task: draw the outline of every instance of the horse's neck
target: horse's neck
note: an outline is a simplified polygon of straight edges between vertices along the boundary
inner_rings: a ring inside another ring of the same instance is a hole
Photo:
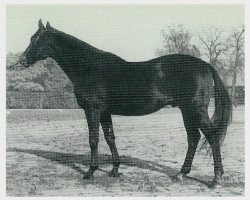
[[[71,39],[72,44],[65,37],[64,39],[61,35],[60,42],[60,48],[57,47],[55,51],[56,53],[55,57],[54,58],[62,69],[72,82],[74,84],[79,78],[84,78],[84,72],[88,70],[88,68],[92,66],[96,66],[97,59],[93,59],[93,58],[97,58],[101,52],[96,51],[94,48],[89,45],[84,43],[85,42],[80,42],[76,39]]]

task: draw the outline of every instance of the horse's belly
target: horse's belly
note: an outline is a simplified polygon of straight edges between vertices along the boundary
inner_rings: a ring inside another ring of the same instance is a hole
[[[150,114],[159,110],[172,102],[173,100],[172,98],[165,96],[164,98],[163,96],[159,97],[150,97],[146,96],[142,98],[136,98],[134,97],[130,99],[125,99],[121,100],[118,97],[116,101],[110,101],[109,105],[108,107],[111,113],[112,114],[116,115],[133,116],[137,116]]]

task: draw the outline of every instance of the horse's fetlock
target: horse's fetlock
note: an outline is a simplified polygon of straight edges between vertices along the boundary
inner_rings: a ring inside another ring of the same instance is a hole
[[[113,165],[116,169],[117,168],[120,166],[120,161],[118,160],[114,161],[113,160]]]
[[[90,166],[90,170],[94,172],[94,171],[98,169],[99,166],[97,165],[95,166]]]

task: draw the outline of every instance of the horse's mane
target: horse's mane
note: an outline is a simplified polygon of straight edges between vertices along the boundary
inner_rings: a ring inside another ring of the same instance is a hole
[[[57,36],[59,36],[64,39],[67,40],[67,43],[72,45],[74,48],[78,48],[83,50],[86,51],[91,51],[91,52],[100,54],[110,56],[116,57],[117,59],[124,60],[118,56],[112,53],[105,51],[99,49],[77,38],[71,35],[65,33],[56,29],[51,27],[51,31]]]

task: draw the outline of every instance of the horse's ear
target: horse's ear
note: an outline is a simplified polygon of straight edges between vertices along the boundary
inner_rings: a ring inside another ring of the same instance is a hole
[[[47,21],[46,28],[51,28],[49,21]]]
[[[41,18],[38,23],[39,30],[40,29],[44,29],[45,28],[43,24]]]

